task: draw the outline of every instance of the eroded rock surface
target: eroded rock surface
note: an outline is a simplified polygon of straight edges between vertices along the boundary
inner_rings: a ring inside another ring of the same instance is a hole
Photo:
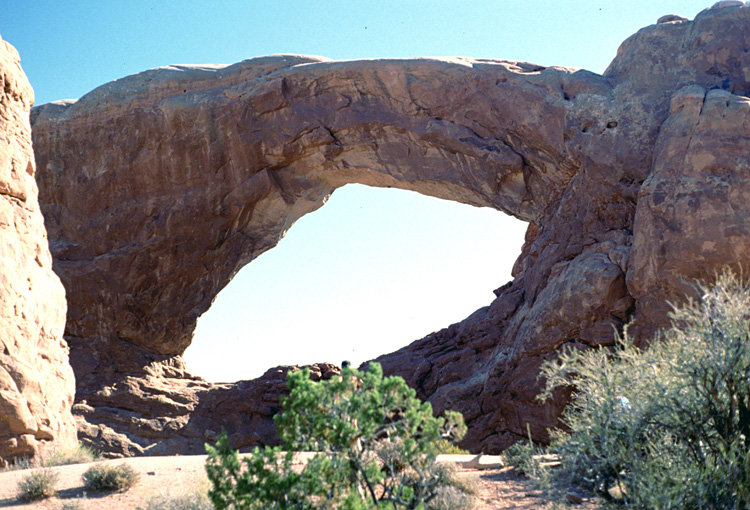
[[[76,428],[71,412],[74,393],[74,374],[68,362],[68,347],[63,339],[66,305],[63,285],[52,270],[52,261],[37,196],[37,186],[34,180],[35,163],[33,159],[29,113],[33,100],[33,92],[21,67],[18,53],[11,45],[0,39],[0,454],[0,467],[18,457],[36,458],[57,448],[70,446],[76,442]]]
[[[258,379],[233,383],[209,383],[198,378],[182,378],[168,377],[156,370],[150,370],[147,376],[125,376],[100,388],[96,393],[88,393],[86,401],[76,403],[73,408],[82,440],[95,445],[106,456],[197,454],[205,453],[204,444],[215,442],[221,432],[226,431],[232,444],[244,451],[249,451],[252,447],[279,443],[272,417],[281,409],[280,398],[287,393],[286,372],[302,368],[297,365],[271,368]],[[312,380],[327,379],[340,373],[340,369],[332,364],[324,363],[309,366]]]
[[[584,347],[612,343],[612,330],[635,318],[642,339],[667,322],[664,299],[678,299],[684,289],[680,278],[706,278],[725,265],[748,265],[747,184],[750,71],[750,6],[723,5],[701,12],[694,21],[668,15],[625,41],[605,74],[501,60],[435,59],[334,62],[312,57],[280,56],[255,59],[228,66],[178,66],[151,70],[102,86],[79,100],[45,105],[32,112],[39,187],[56,269],[69,292],[67,334],[78,379],[81,428],[104,426],[106,412],[133,412],[125,419],[105,422],[115,432],[128,430],[135,449],[195,452],[188,438],[189,411],[175,407],[167,422],[137,426],[142,412],[135,387],[148,386],[154,394],[191,393],[180,355],[189,344],[197,318],[242,266],[275,245],[297,218],[320,207],[335,189],[349,183],[408,189],[449,200],[492,207],[530,223],[525,244],[514,270],[514,280],[498,289],[496,301],[461,322],[380,359],[387,372],[401,374],[440,410],[450,407],[462,411],[470,425],[465,447],[495,453],[526,434],[526,423],[540,440],[556,422],[565,398],[543,407],[536,403],[538,366],[565,345]],[[133,453],[115,441],[105,444],[110,453]],[[234,415],[216,412],[211,431]],[[152,435],[161,427],[170,428],[169,440]],[[205,401],[199,388],[196,407]],[[253,443],[239,438],[235,447]]]

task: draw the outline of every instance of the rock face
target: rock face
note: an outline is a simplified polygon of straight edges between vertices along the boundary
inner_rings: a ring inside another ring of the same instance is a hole
[[[211,384],[197,378],[174,378],[151,372],[146,376],[125,376],[102,386],[96,393],[86,393],[86,401],[76,403],[73,408],[78,424],[78,433],[82,440],[94,445],[106,456],[203,454],[205,442],[214,442],[222,430],[226,431],[232,444],[246,452],[254,446],[279,443],[272,417],[281,409],[280,397],[287,393],[286,375],[289,370],[298,370],[298,366],[270,368],[261,378],[229,384]],[[323,362],[309,367],[313,381],[340,373],[339,367]]]
[[[436,407],[462,410],[470,426],[464,447],[495,453],[525,434],[527,422],[541,441],[559,416],[565,398],[543,407],[536,403],[538,366],[565,345],[583,348],[611,343],[613,329],[635,319],[634,331],[644,340],[667,321],[665,299],[679,299],[685,289],[681,279],[708,278],[725,265],[749,267],[748,180],[750,102],[750,8],[741,3],[707,9],[692,21],[669,15],[626,40],[604,76],[581,70],[499,60],[435,59],[334,62],[312,57],[280,56],[255,59],[228,66],[178,66],[151,70],[104,85],[78,100],[45,105],[32,111],[40,193],[56,269],[67,289],[69,304],[66,332],[78,381],[77,408],[84,436],[112,453],[161,451],[197,453],[188,433],[190,417],[214,391],[188,375],[179,356],[190,343],[197,318],[242,266],[275,245],[297,218],[321,206],[335,189],[348,183],[407,189],[449,200],[496,208],[529,223],[525,244],[514,270],[514,280],[496,291],[497,299],[462,322],[379,359],[387,372],[400,374]],[[161,417],[143,420],[146,394],[164,403],[191,393],[191,402],[178,401]],[[268,406],[265,410],[246,410],[246,419],[260,423],[279,408]],[[234,416],[228,411],[201,423],[214,432]],[[262,442],[248,425],[245,437],[238,429],[235,447]],[[228,392],[243,400],[242,382]]]
[[[71,412],[75,387],[73,372],[68,362],[68,347],[63,338],[66,306],[64,289],[59,279],[52,271],[52,263],[42,216],[37,199],[38,192],[34,177],[35,166],[32,150],[29,110],[33,101],[33,92],[21,68],[18,54],[12,46],[0,39],[0,172],[0,467],[18,457],[34,458],[60,446],[69,446],[76,442],[76,428]]]

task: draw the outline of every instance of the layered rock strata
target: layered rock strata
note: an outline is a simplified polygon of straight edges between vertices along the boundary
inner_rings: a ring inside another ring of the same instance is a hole
[[[64,288],[52,269],[52,263],[42,216],[39,206],[29,120],[29,111],[33,102],[33,92],[21,67],[18,53],[11,45],[0,40],[0,467],[19,458],[35,459],[59,447],[72,446],[76,440],[76,428],[71,412],[74,394],[74,374],[68,362],[68,347],[63,338],[66,308]]]
[[[186,432],[191,415],[204,401],[202,396],[168,416],[169,439],[152,435],[166,424],[140,422],[144,406],[134,387],[145,384],[161,400],[188,394],[190,377],[179,358],[190,342],[197,318],[240,268],[276,244],[297,219],[321,206],[335,189],[348,183],[401,188],[472,205],[492,207],[529,223],[526,241],[514,270],[514,280],[496,290],[496,300],[463,321],[380,359],[387,372],[400,374],[437,408],[462,410],[470,427],[464,447],[496,453],[530,431],[541,441],[557,420],[565,398],[541,407],[536,401],[538,367],[565,346],[589,347],[612,343],[613,330],[634,319],[634,331],[644,340],[667,322],[666,301],[681,298],[685,280],[709,278],[725,265],[748,267],[747,184],[750,75],[750,6],[732,4],[705,10],[692,21],[669,15],[626,40],[605,74],[502,60],[434,59],[334,62],[315,57],[277,56],[249,60],[230,66],[175,66],[151,70],[104,85],[78,100],[37,107],[32,114],[41,198],[56,268],[69,294],[67,333],[78,381],[81,430],[100,447],[102,434],[123,434],[122,442],[105,443],[111,453],[162,451],[197,453]],[[215,413],[213,431],[234,415]],[[239,447],[254,444],[247,437],[234,443]],[[261,418],[246,409],[248,422]]]

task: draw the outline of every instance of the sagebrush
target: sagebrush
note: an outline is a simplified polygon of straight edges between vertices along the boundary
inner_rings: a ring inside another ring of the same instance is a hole
[[[617,497],[625,507],[649,509],[745,509],[750,507],[750,300],[750,287],[732,272],[724,272],[712,287],[696,286],[696,296],[672,311],[672,328],[662,332],[645,351],[635,346],[626,332],[617,339],[615,351],[604,348],[582,351],[568,350],[557,362],[544,365],[543,373],[547,380],[547,399],[555,388],[565,386],[576,388],[564,416],[567,432],[557,432],[552,446],[562,457],[561,477],[594,490],[606,498]]]
[[[88,469],[82,476],[85,489],[96,492],[113,491],[121,491],[129,489],[137,483],[139,479],[138,473],[130,466],[124,463],[114,465],[110,464],[97,464]]]
[[[30,501],[49,498],[55,496],[57,490],[58,478],[57,471],[47,468],[33,470],[23,476],[18,486],[19,499],[26,501]]]

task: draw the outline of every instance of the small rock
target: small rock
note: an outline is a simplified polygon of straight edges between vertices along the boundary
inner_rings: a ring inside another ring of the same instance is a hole
[[[718,9],[726,7],[741,6],[746,6],[745,2],[741,0],[721,0],[715,3],[710,9]]]
[[[676,22],[688,21],[688,18],[679,15],[673,14],[669,14],[667,15],[662,16],[657,20],[657,24],[661,24],[665,23]]]
[[[575,494],[570,493],[566,495],[566,499],[568,503],[576,505],[583,503],[583,499]]]

